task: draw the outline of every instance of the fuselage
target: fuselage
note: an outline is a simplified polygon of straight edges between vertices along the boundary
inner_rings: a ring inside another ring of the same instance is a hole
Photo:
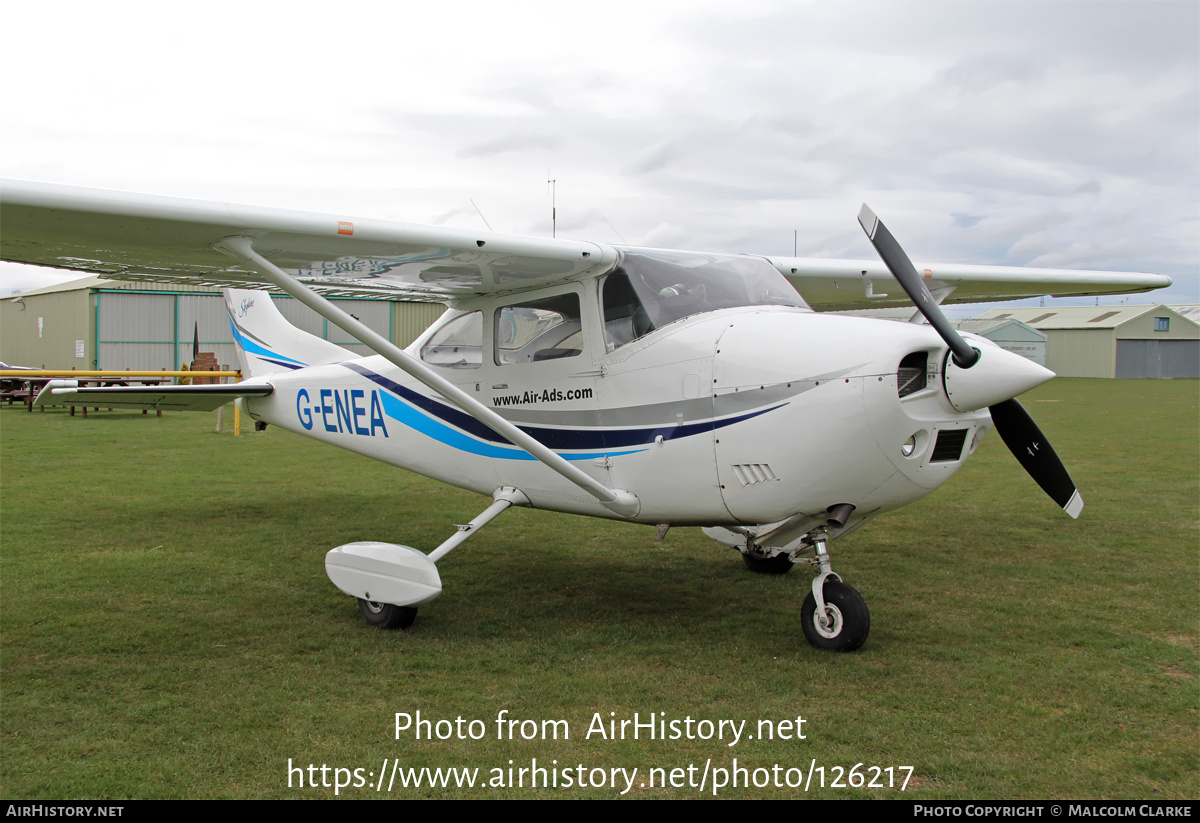
[[[471,395],[608,486],[633,492],[640,502],[638,522],[701,525],[767,524],[805,513],[819,519],[831,505],[854,505],[856,521],[916,500],[947,480],[962,464],[991,425],[987,410],[960,412],[948,402],[942,379],[946,347],[930,328],[890,321],[816,314],[797,302],[785,305],[765,287],[757,305],[722,306],[716,285],[697,286],[673,269],[651,288],[595,278],[524,293],[461,301],[406,350]],[[537,507],[603,517],[616,516],[587,494],[379,356],[290,370],[268,378],[276,390],[269,398],[245,398],[244,407],[254,418],[483,494],[514,485]]]

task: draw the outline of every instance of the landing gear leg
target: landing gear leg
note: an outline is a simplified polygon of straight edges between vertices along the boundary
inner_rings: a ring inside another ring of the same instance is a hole
[[[810,543],[815,552],[815,558],[809,561],[818,566],[818,575],[814,578],[811,591],[804,600],[801,611],[802,628],[806,638],[813,646],[835,651],[853,651],[861,647],[868,636],[870,625],[869,611],[862,596],[853,588],[842,582],[840,577],[832,571],[827,550],[828,530],[822,527],[806,535],[805,542]]]
[[[456,533],[427,555],[411,547],[377,542],[358,542],[343,545],[329,551],[326,556],[326,570],[331,582],[344,593],[356,598],[363,618],[369,625],[385,629],[407,629],[414,623],[418,606],[437,597],[442,591],[441,578],[435,563],[512,505],[528,505],[528,498],[514,487],[501,487],[494,492],[492,504],[467,524],[458,525]]]

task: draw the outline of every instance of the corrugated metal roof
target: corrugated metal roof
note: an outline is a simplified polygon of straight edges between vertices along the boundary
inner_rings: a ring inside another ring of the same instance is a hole
[[[1014,318],[998,318],[984,319],[976,318],[952,322],[953,326],[962,331],[986,336],[1007,326],[1012,326],[1022,328],[1030,335],[1045,340],[1046,335],[1029,325]]]
[[[1183,316],[1200,325],[1200,305],[1183,305],[1181,306],[1172,306],[1170,307]]]
[[[86,277],[62,283],[21,292],[12,297],[21,297],[55,293],[59,293],[101,287],[110,282],[95,276]]]
[[[95,276],[89,276],[54,285],[26,291],[11,297],[20,297],[96,289],[132,291],[155,291],[167,293],[220,293],[220,288],[197,286],[186,286],[153,282],[113,281]]]
[[[1161,305],[1078,307],[1062,307],[1050,310],[1043,308],[1010,308],[987,311],[977,319],[989,319],[1010,318],[1019,320],[1037,329],[1078,329],[1115,328],[1146,314],[1168,308]]]

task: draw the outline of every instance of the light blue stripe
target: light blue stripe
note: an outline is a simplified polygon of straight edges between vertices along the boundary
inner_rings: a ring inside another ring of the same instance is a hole
[[[290,362],[302,367],[308,365],[300,361],[273,352],[255,343],[240,333],[233,321],[232,317],[229,317],[231,327],[236,343],[245,351],[256,355],[257,356]]]
[[[452,428],[428,416],[385,391],[380,391],[386,414],[404,425],[452,448],[485,457],[515,460],[536,460],[533,456],[521,449],[514,447],[506,447],[478,440]],[[578,461],[607,456],[621,456],[640,452],[646,449],[606,453],[560,453],[561,457],[571,461]]]

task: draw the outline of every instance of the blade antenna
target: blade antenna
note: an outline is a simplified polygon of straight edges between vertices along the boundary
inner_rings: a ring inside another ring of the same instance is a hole
[[[601,218],[617,236],[621,241],[624,245],[629,245],[625,239],[606,217],[601,216]]]
[[[489,231],[494,231],[490,224],[486,219],[486,218],[473,199],[469,198],[470,202],[477,212],[481,219],[485,224]]]

